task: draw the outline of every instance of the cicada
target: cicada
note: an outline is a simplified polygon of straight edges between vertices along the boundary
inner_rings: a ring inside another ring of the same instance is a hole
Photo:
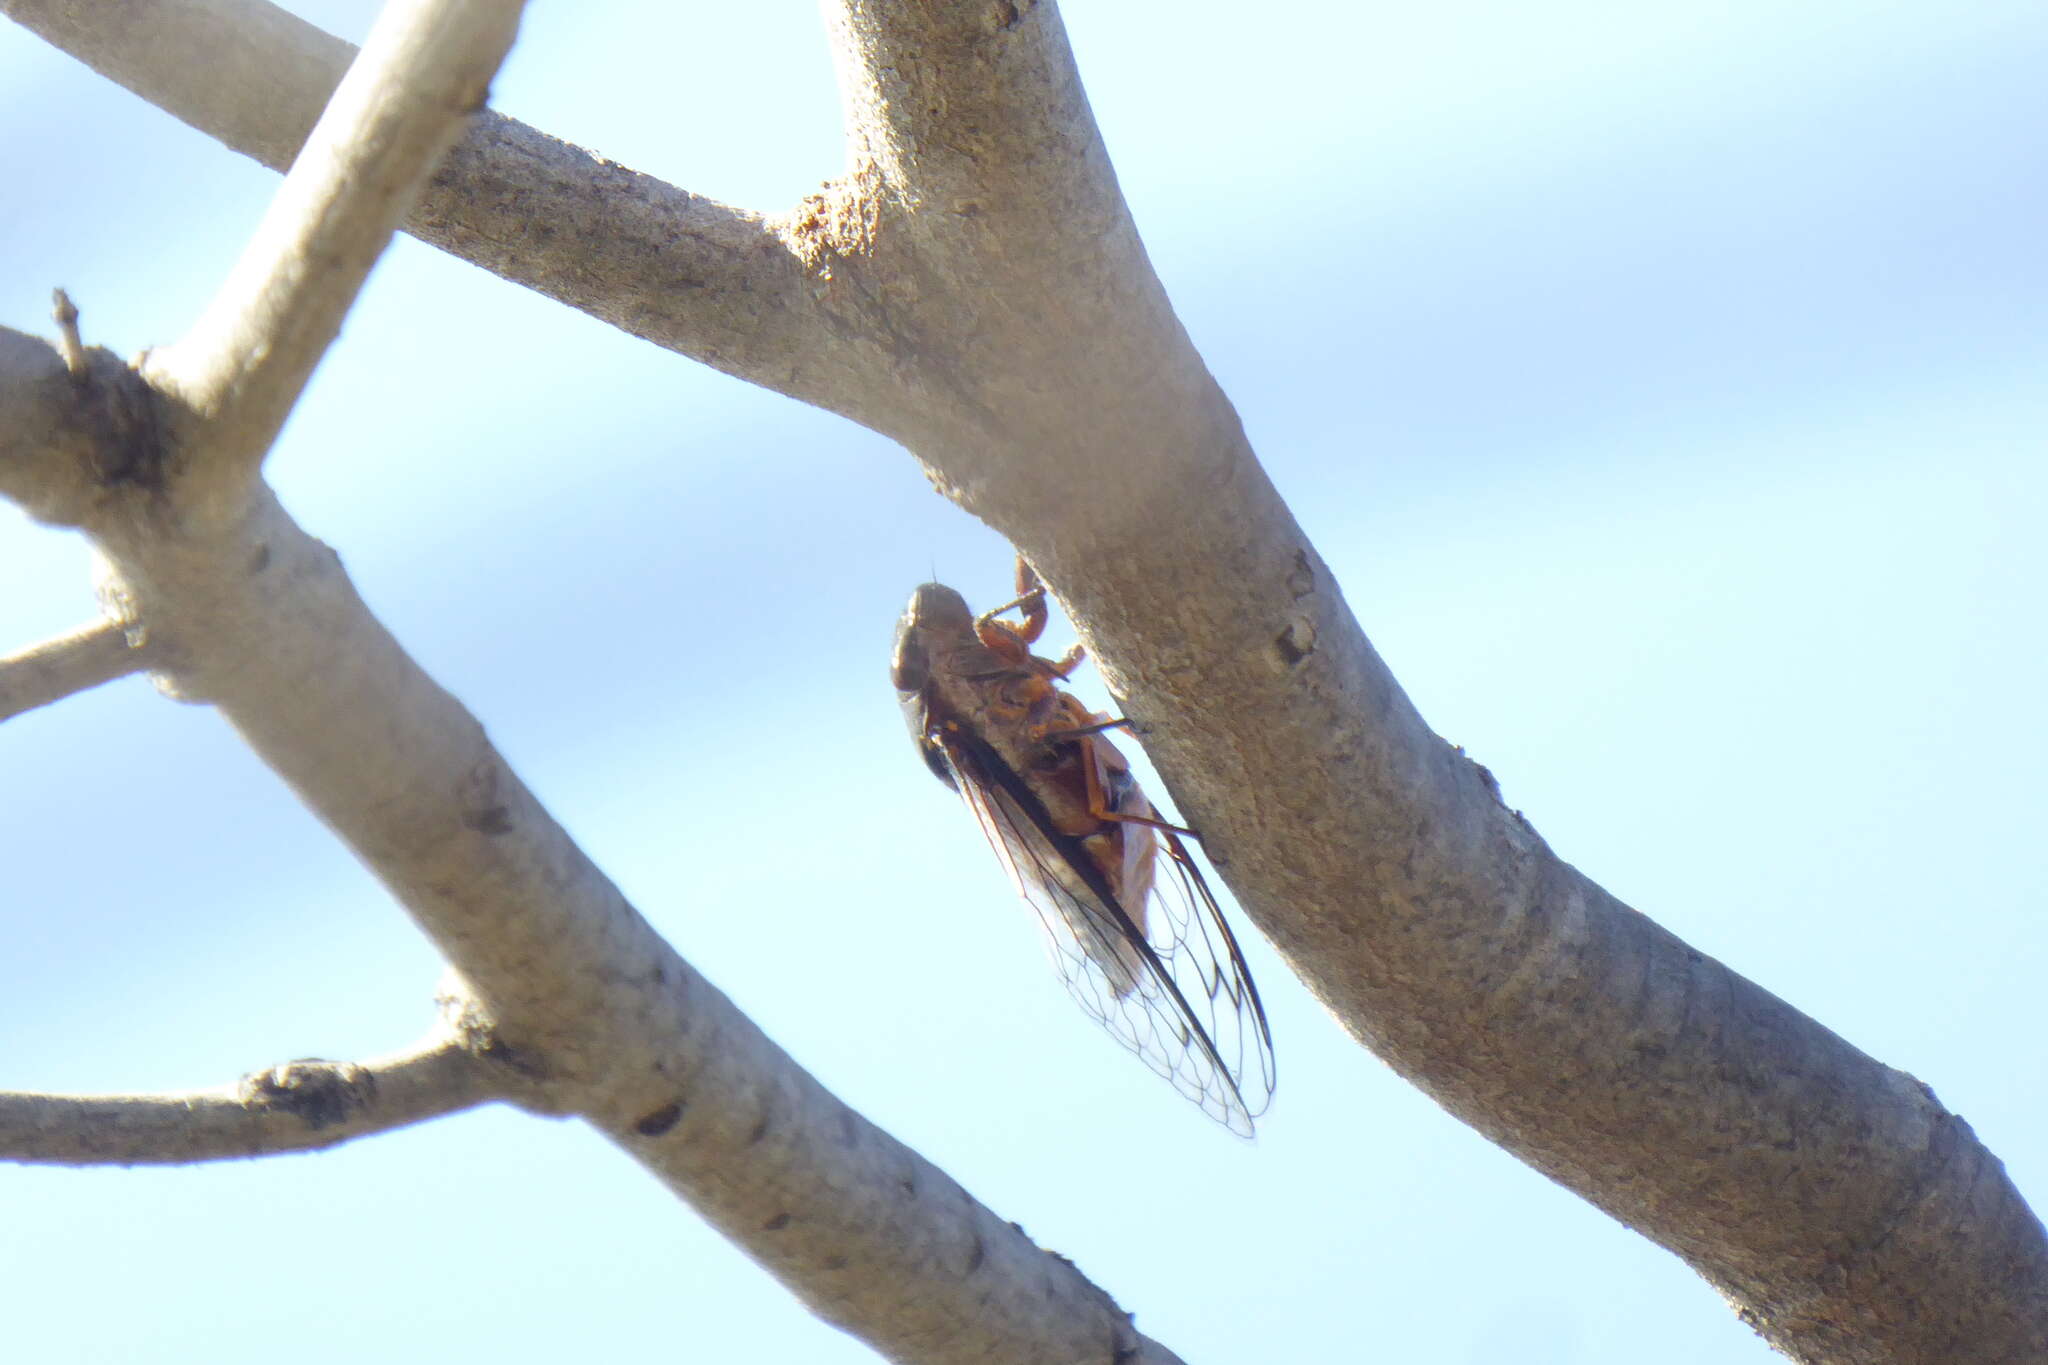
[[[1270,1028],[1244,958],[1184,840],[1193,835],[1159,816],[1106,732],[1125,723],[1095,714],[1061,686],[1083,659],[1078,646],[1057,662],[1032,654],[1049,616],[1045,590],[1020,556],[1016,600],[976,617],[958,592],[937,582],[918,586],[898,627],[891,674],[918,750],[937,778],[960,793],[1042,929],[1050,958],[1072,996],[1091,1017],[1207,1113],[1245,1137],[1271,1098],[1275,1075]]]

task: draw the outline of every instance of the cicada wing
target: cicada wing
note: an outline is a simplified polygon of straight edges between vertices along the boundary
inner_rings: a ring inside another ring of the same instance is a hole
[[[1209,1042],[1249,1120],[1265,1112],[1275,1091],[1276,1071],[1270,1027],[1254,981],[1238,944],[1207,883],[1183,841],[1171,831],[1159,830],[1160,853],[1148,904],[1148,939],[1167,977],[1178,985],[1180,996],[1201,1012]]]
[[[948,733],[940,741],[961,792],[1024,900],[1036,912],[1054,966],[1075,1001],[1115,1038],[1211,1116],[1245,1137],[1270,1100],[1275,1078],[1271,1039],[1264,1011],[1236,943],[1199,871],[1176,835],[1128,826],[1129,835],[1161,839],[1143,913],[1130,914],[1077,839],[1056,830],[1037,798],[995,751],[967,734]]]

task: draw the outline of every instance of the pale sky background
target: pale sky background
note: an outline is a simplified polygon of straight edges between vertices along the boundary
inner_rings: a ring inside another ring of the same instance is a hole
[[[1155,6],[1097,0],[1066,12],[1097,115],[1166,287],[1368,631],[1435,729],[1479,757],[1557,851],[1647,914],[1940,1093],[2037,1197],[2048,1192],[2048,1089],[2043,1080],[2044,581],[2048,10],[2035,0],[1879,5],[1812,0]],[[1474,1136],[1349,1041],[1243,926],[1278,1038],[1280,1093],[1254,1144],[1232,1139],[1101,1035],[1066,1000],[973,823],[909,750],[885,674],[892,625],[912,585],[934,573],[985,604],[1007,584],[1007,547],[928,489],[909,457],[874,434],[677,359],[405,239],[387,257],[272,460],[280,493],[415,654],[479,715],[531,785],[671,940],[829,1087],[1082,1268],[1186,1359],[1748,1365],[1774,1358],[1682,1264]],[[870,1360],[586,1129],[494,1108],[323,1154],[168,1171],[0,1169],[0,1272],[15,1357],[68,1362]],[[428,1024],[438,963],[405,917],[215,718],[130,680],[0,726],[0,1086],[91,1089],[207,1087],[292,1056],[362,1057],[406,1043]],[[229,266],[276,178],[0,23],[0,322],[46,332],[49,287],[70,288],[90,339],[126,352],[179,334]],[[499,109],[699,193],[775,209],[839,169],[836,96],[817,18],[807,4],[571,5],[537,3],[493,100]],[[67,630],[93,613],[82,545],[0,512],[0,652]],[[368,5],[296,7],[359,38]]]

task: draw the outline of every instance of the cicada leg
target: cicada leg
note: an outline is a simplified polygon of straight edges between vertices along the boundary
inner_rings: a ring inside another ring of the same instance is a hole
[[[1041,636],[1049,619],[1049,607],[1045,588],[1021,554],[1016,559],[1015,585],[1018,595],[1009,601],[978,616],[975,623],[977,634],[987,643],[987,629],[998,627],[1029,645]],[[1007,611],[1022,609],[1024,617],[1015,627],[994,619]]]
[[[1072,646],[1056,661],[1043,661],[1050,671],[1050,676],[1064,681],[1086,659],[1086,651],[1083,645],[1077,643]]]
[[[1046,737],[1051,740],[1057,740],[1097,735],[1116,728],[1129,728],[1132,724],[1128,718],[1100,719],[1088,724],[1049,732]]]
[[[1128,724],[1127,720],[1104,721],[1080,731],[1063,732],[1076,735],[1076,743],[1082,748],[1085,804],[1089,814],[1098,820],[1137,825],[1195,838],[1200,838],[1194,829],[1159,819],[1157,815],[1143,816],[1115,810],[1110,805],[1107,788],[1102,776],[1105,763],[1098,749],[1108,747],[1106,742],[1095,738],[1102,730]]]
[[[1049,610],[1044,587],[1032,591],[981,614],[975,621],[976,634],[987,644],[990,630],[999,630],[1027,645],[1037,640],[1043,632],[1049,619]],[[1013,625],[995,619],[1006,612],[1023,609],[1023,620]]]

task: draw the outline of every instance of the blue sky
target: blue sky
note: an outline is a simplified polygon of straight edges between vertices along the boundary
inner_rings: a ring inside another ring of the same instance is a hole
[[[1066,18],[1124,187],[1181,314],[1370,634],[1437,731],[1474,753],[1560,854],[1666,926],[1939,1092],[2033,1193],[2048,1188],[2040,1035],[2043,725],[2048,269],[2040,249],[2048,14],[2037,4],[1474,4],[1181,6],[1070,5]],[[1730,1365],[1773,1358],[1681,1264],[1476,1138],[1347,1040],[1258,941],[1247,945],[1275,1021],[1280,1093],[1255,1145],[1232,1140],[1101,1036],[1066,1001],[972,822],[908,750],[885,674],[890,633],[909,588],[935,572],[979,603],[1004,593],[1009,553],[874,434],[680,361],[406,240],[388,255],[272,459],[273,481],[413,652],[475,711],[539,794],[681,950],[838,1093],[1092,1275],[1185,1358]],[[869,1360],[581,1127],[489,1110],[318,1156],[170,1171],[0,1170],[11,1234],[0,1251],[22,1357],[148,1362],[476,1358],[540,1361],[675,1347],[707,1359]],[[131,680],[0,726],[1,1085],[85,1090],[206,1086],[295,1055],[366,1056],[423,1030],[439,965],[400,912],[218,721]],[[42,331],[51,284],[71,289],[90,339],[128,352],[182,331],[233,259],[276,181],[13,28],[0,26],[0,176],[17,189],[0,209],[0,322]],[[839,168],[836,97],[818,22],[806,6],[537,6],[493,100],[501,110],[703,194],[775,209]],[[93,611],[80,544],[0,512],[0,651],[70,628]],[[368,5],[300,7],[358,37]]]

